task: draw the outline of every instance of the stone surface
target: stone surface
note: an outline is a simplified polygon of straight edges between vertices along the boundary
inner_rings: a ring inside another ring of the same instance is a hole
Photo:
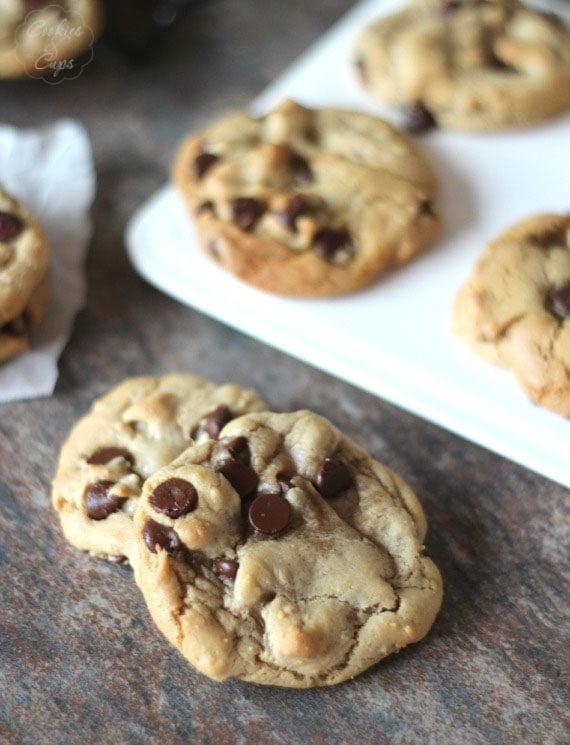
[[[103,41],[79,79],[52,86],[33,80],[0,84],[1,120],[26,127],[61,116],[78,116],[92,135],[100,188],[94,211],[96,231],[87,265],[88,301],[60,362],[61,375],[54,397],[0,405],[0,742],[10,745],[73,745],[163,743],[167,745],[249,743],[331,745],[346,743],[561,744],[567,740],[568,663],[568,490],[176,303],[145,284],[130,267],[121,243],[125,222],[136,207],[164,181],[175,146],[190,127],[199,127],[231,106],[243,106],[352,4],[341,0],[218,0],[197,5],[150,64],[134,67]],[[128,569],[92,559],[66,545],[48,499],[60,444],[71,426],[97,396],[127,376],[178,370],[255,387],[276,409],[313,408],[402,475],[419,495],[429,518],[428,549],[443,573],[445,596],[442,611],[427,639],[380,664],[355,680],[335,688],[304,691],[274,689],[234,682],[219,686],[196,674],[154,629]]]

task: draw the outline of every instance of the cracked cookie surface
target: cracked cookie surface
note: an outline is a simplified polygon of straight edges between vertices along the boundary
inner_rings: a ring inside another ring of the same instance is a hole
[[[8,194],[0,188],[0,361],[8,359],[27,350],[30,346],[29,333],[39,322],[43,316],[49,293],[46,274],[49,252],[43,229],[31,213],[21,202]]]
[[[440,607],[442,592],[440,573],[422,551],[427,522],[415,495],[395,473],[377,462],[322,417],[306,410],[287,414],[257,413],[237,418],[224,427],[217,441],[197,443],[146,481],[135,516],[136,549],[134,565],[136,579],[156,625],[197,670],[220,682],[232,676],[251,682],[292,687],[309,687],[335,684],[351,678],[388,655],[426,635]]]
[[[366,90],[383,102],[409,109],[409,125],[411,129],[427,129],[435,123],[444,128],[467,130],[488,130],[532,125],[551,118],[570,108],[570,29],[559,16],[526,6],[517,0],[416,0],[397,13],[377,20],[366,28],[355,45],[354,58],[359,76]]]
[[[528,218],[511,227],[485,248],[470,277],[457,294],[453,307],[452,326],[454,333],[475,353],[494,364],[510,368],[527,395],[536,403],[570,418],[570,215],[543,214]]]
[[[94,403],[90,411],[75,424],[61,450],[59,462],[52,489],[52,503],[59,515],[64,533],[69,542],[77,548],[120,563],[129,561],[132,547],[132,518],[144,479],[172,460],[194,441],[217,436],[222,426],[234,416],[266,408],[254,391],[230,383],[219,385],[201,377],[184,374],[132,378],[124,381]]]
[[[173,168],[173,178],[194,217],[202,249],[210,258],[241,279],[261,289],[283,295],[315,297],[344,294],[368,285],[388,269],[411,259],[440,231],[436,207],[436,180],[431,168],[411,141],[387,123],[367,114],[327,108],[314,110],[286,100],[266,115],[257,119],[245,113],[231,114],[186,140],[179,149]]]
[[[72,62],[92,44],[101,27],[101,9],[98,0],[0,0],[0,78],[15,78],[27,75],[36,77],[45,73],[52,74],[58,70],[58,63]]]

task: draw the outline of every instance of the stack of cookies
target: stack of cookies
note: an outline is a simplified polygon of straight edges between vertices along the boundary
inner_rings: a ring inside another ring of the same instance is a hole
[[[196,669],[219,682],[234,676],[245,681],[300,688],[335,684],[355,676],[390,653],[425,637],[439,609],[442,595],[440,573],[423,551],[426,521],[417,497],[393,471],[379,463],[324,418],[307,410],[290,413],[270,413],[256,393],[233,384],[217,385],[200,377],[178,374],[127,380],[95,403],[90,412],[76,424],[63,448],[53,487],[53,501],[66,536],[74,546],[117,563],[130,563],[151,615],[159,629]]]
[[[42,318],[49,294],[48,283],[46,277],[49,251],[43,230],[38,222],[26,207],[19,201],[0,189],[0,362],[13,357],[27,350],[30,345],[30,332]]]

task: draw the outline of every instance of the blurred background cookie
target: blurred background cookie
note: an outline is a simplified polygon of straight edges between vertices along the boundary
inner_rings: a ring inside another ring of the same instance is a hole
[[[78,58],[89,50],[102,28],[103,19],[99,0],[0,0],[0,78],[15,78],[25,76],[55,78],[62,74],[69,74],[78,63]]]
[[[381,101],[407,110],[409,130],[420,131],[436,125],[445,128],[465,130],[489,130],[532,125],[554,117],[570,107],[570,29],[558,15],[526,6],[517,0],[415,0],[398,13],[380,18],[365,29],[356,44],[354,58],[359,76],[366,90]]]
[[[30,332],[42,318],[49,294],[46,272],[49,252],[43,229],[31,213],[20,201],[10,196],[0,188],[0,361],[6,360],[27,350],[30,345]]]

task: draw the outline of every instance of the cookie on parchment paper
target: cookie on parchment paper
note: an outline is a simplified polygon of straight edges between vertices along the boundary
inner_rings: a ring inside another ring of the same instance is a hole
[[[301,688],[337,684],[358,674],[384,657],[427,635],[441,604],[442,588],[439,571],[423,551],[426,520],[414,493],[393,471],[377,462],[322,417],[306,410],[287,414],[253,413],[235,419],[223,428],[217,441],[198,442],[146,481],[135,515],[136,552],[134,575],[157,627],[197,670],[218,681],[234,677],[250,682]]]
[[[389,124],[368,114],[331,108],[312,110],[288,99],[264,116],[255,118],[246,113],[228,115],[202,131],[192,135],[180,146],[173,168],[173,178],[195,220],[201,246],[208,256],[239,278],[263,290],[289,296],[321,297],[345,294],[371,284],[386,270],[410,260],[438,234],[440,226],[436,203],[437,188],[435,174],[414,143]]]
[[[49,295],[48,283],[46,274],[49,257],[49,251],[43,229],[36,219],[20,200],[14,198],[0,188],[0,362],[11,358],[28,350],[30,346],[30,333],[40,321],[43,316]]]

